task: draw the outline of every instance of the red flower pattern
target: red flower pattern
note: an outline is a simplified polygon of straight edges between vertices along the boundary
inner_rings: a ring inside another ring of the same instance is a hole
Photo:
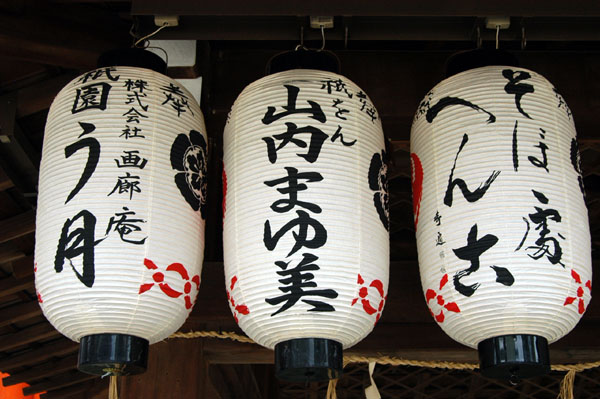
[[[588,280],[584,285],[579,274],[573,269],[571,271],[571,276],[579,286],[576,291],[577,297],[569,296],[565,299],[563,306],[565,306],[578,302],[578,313],[581,314],[585,313],[586,307],[585,302],[583,298],[584,294],[584,286],[588,289],[591,295],[591,280]]]
[[[377,279],[373,280],[368,286],[364,286],[365,281],[359,273],[357,279],[357,284],[361,286],[359,290],[359,297],[353,299],[351,305],[354,306],[360,298],[363,309],[367,314],[372,315],[376,313],[375,324],[379,321],[387,296],[384,292],[383,285],[381,281]],[[370,300],[366,298],[369,294],[369,287],[374,287],[379,294],[380,298],[379,303],[377,307],[372,307]]]
[[[237,276],[233,276],[231,280],[230,288],[227,292],[227,297],[231,305],[233,315],[235,320],[239,325],[238,313],[242,315],[248,315],[250,312],[247,306],[242,304],[236,305],[235,301],[233,297],[233,292],[235,285],[237,282]]]
[[[43,302],[41,295],[39,292],[36,292],[37,298],[39,303],[42,304]],[[37,273],[37,262],[34,262],[34,273]]]
[[[164,282],[164,272],[156,271],[152,276],[154,282],[140,285],[138,295],[148,291],[157,283],[161,291],[166,295],[172,298],[177,298],[184,294],[185,308],[190,309],[195,305],[191,301],[190,295],[192,288],[191,281],[195,284],[197,292],[199,290],[200,280],[200,275],[195,275],[190,279],[189,275],[185,267],[180,263],[172,263],[164,270],[178,273],[183,281],[185,281],[183,288],[183,292],[173,289],[169,284]],[[158,270],[158,268],[152,260],[148,259],[144,259],[144,265],[150,270]]]
[[[443,323],[445,319],[444,308],[448,311],[456,313],[460,313],[461,311],[458,305],[454,302],[446,302],[443,296],[432,289],[428,289],[425,294],[427,303],[431,314],[438,323]],[[448,281],[448,274],[444,274],[440,281],[439,286],[440,293]],[[436,299],[433,304],[437,303],[440,308],[439,312],[435,314],[430,303],[432,299]]]

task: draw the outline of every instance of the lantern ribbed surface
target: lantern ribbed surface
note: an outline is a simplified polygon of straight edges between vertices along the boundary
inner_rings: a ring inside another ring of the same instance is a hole
[[[427,94],[416,113],[411,132],[411,153],[416,234],[422,285],[430,312],[445,332],[460,343],[474,347],[483,339],[512,334],[528,334],[542,336],[552,343],[567,334],[580,319],[591,298],[591,243],[573,117],[563,98],[545,78],[534,72],[516,67],[491,66],[464,71],[441,82]]]
[[[100,68],[78,77],[61,90],[50,108],[45,132],[39,180],[35,255],[36,269],[36,288],[43,313],[58,331],[77,342],[83,336],[105,333],[126,334],[146,339],[151,343],[164,339],[181,326],[189,314],[198,292],[204,245],[204,219],[202,215],[205,200],[206,142],[203,116],[192,95],[171,78],[146,69],[127,67]]]
[[[334,73],[312,70],[290,70],[265,77],[251,84],[239,95],[229,115],[224,134],[224,255],[226,286],[232,312],[244,332],[261,345],[272,348],[279,342],[299,338],[321,338],[335,340],[347,348],[365,337],[380,317],[387,294],[389,259],[386,164],[383,133],[377,113],[369,98],[350,80]]]

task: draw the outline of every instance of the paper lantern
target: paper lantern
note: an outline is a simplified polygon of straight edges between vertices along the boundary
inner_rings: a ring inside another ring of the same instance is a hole
[[[300,381],[336,378],[342,369],[342,349],[352,346],[368,334],[380,317],[387,294],[389,260],[387,172],[383,133],[379,117],[371,101],[358,86],[346,78],[331,72],[305,69],[295,69],[269,75],[247,86],[236,100],[227,121],[224,134],[224,258],[227,289],[231,309],[240,327],[256,342],[275,351],[276,372],[279,378]]]
[[[70,82],[57,96],[50,109],[45,132],[39,182],[36,237],[36,287],[41,308],[55,328],[74,341],[81,342],[79,364],[82,371],[98,374],[131,374],[145,370],[148,345],[166,338],[181,326],[191,311],[199,288],[204,245],[204,220],[206,193],[206,140],[201,110],[191,94],[173,79],[152,70],[138,67],[106,66],[84,74]],[[138,59],[147,55],[136,53]]]
[[[546,78],[524,68],[495,65],[468,70],[450,77],[440,83],[425,96],[414,118],[411,134],[411,151],[415,224],[422,284],[428,306],[435,320],[448,335],[462,344],[479,349],[482,373],[492,376],[516,379],[549,371],[548,345],[567,334],[580,319],[591,298],[591,243],[573,116],[563,98]]]

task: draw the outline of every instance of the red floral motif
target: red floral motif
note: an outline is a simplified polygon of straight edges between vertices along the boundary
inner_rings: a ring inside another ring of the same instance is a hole
[[[36,292],[38,301],[40,304],[44,302],[43,301],[40,293],[38,292]],[[34,262],[34,273],[37,273],[37,262]]]
[[[177,298],[184,294],[185,308],[190,309],[195,305],[191,301],[190,295],[192,288],[191,281],[195,284],[197,292],[199,290],[200,280],[200,275],[195,275],[190,279],[189,275],[185,267],[180,263],[172,263],[164,270],[175,272],[179,274],[181,278],[185,283],[183,287],[183,293],[172,288],[166,283],[164,281],[164,273],[157,271],[152,275],[154,282],[140,285],[139,291],[138,295],[150,290],[157,282],[161,291],[166,295],[172,298]],[[144,259],[144,265],[150,270],[159,270],[158,269],[154,262],[148,259]]]
[[[428,289],[425,294],[427,303],[431,314],[438,323],[444,322],[445,318],[444,309],[456,313],[460,313],[461,311],[458,305],[454,302],[446,302],[442,295],[437,293],[434,289]],[[440,293],[448,281],[448,274],[444,274],[440,281],[439,286]],[[437,303],[438,306],[441,307],[439,313],[435,314],[429,302],[435,298],[436,300],[433,304]]]
[[[572,304],[577,300],[578,304],[578,313],[583,314],[586,309],[585,302],[583,298],[584,292],[584,286],[588,289],[591,295],[591,280],[588,280],[584,285],[579,274],[573,269],[571,271],[571,275],[575,282],[579,284],[579,286],[576,291],[577,297],[568,296],[565,300],[563,306],[566,306]]]
[[[415,231],[417,228],[420,210],[420,205],[422,197],[423,183],[423,168],[419,157],[414,153],[409,154],[411,158],[412,182],[413,208]]]
[[[222,214],[223,220],[224,220],[226,208],[226,203],[227,183],[227,176],[224,165],[223,163],[222,176],[222,185],[223,190],[222,207]]]
[[[360,298],[363,309],[367,314],[372,315],[376,313],[376,316],[374,324],[376,324],[380,318],[383,307],[388,296],[384,294],[383,284],[380,280],[376,279],[371,282],[368,286],[364,286],[365,281],[359,273],[357,279],[357,284],[361,286],[359,290],[359,297],[353,299],[351,305],[354,306]],[[369,294],[369,287],[375,288],[379,294],[380,298],[379,304],[376,308],[372,306],[370,301],[366,298]]]
[[[242,315],[248,315],[250,312],[246,305],[236,305],[235,301],[233,297],[233,292],[235,285],[237,282],[237,276],[233,276],[231,280],[230,288],[227,292],[227,297],[230,303],[233,310],[233,315],[236,323],[239,323],[238,317],[238,313]]]

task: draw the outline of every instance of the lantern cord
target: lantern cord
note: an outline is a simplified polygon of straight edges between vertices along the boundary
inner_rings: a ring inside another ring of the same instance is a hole
[[[573,390],[576,371],[571,369],[565,376],[563,380],[560,385],[560,391],[557,399],[574,399]]]
[[[118,399],[118,395],[117,378],[119,378],[115,375],[111,375],[110,377],[109,390],[109,399]]]
[[[447,369],[456,370],[474,370],[479,368],[478,364],[440,361],[425,361],[404,359],[388,356],[380,356],[374,357],[351,355],[344,355],[343,364],[344,369],[350,363],[376,363],[394,366],[404,366]],[[574,364],[561,364],[551,365],[551,371],[566,371],[567,373],[561,383],[560,393],[557,399],[573,399],[573,388],[576,373],[590,369],[600,367],[600,361]],[[176,332],[169,337],[170,339],[177,338],[191,339],[196,338],[212,338],[229,339],[240,342],[247,343],[256,343],[248,337],[232,332],[200,331],[191,331],[186,333],[180,332]],[[335,391],[337,380],[330,380],[328,388],[327,399],[337,399]],[[111,376],[111,388],[115,377],[115,395],[116,393],[116,377]],[[114,398],[110,395],[109,399],[118,399],[117,395]]]
[[[329,380],[328,388],[327,390],[326,399],[337,399],[336,387],[337,385],[338,379],[331,379],[333,380]]]
[[[165,23],[153,32],[139,39],[134,43],[133,47],[138,47],[139,44],[145,40],[155,35],[163,29],[169,26],[169,25],[166,21]]]

